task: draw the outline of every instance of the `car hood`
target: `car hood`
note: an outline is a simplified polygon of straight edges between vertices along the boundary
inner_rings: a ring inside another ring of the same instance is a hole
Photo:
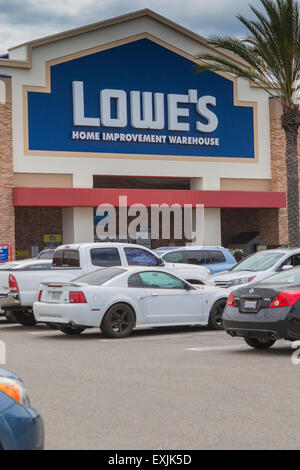
[[[165,262],[167,266],[171,266],[173,268],[178,270],[182,269],[197,269],[207,273],[208,272],[208,268],[204,267],[206,266],[192,264],[186,263],[177,263]]]
[[[213,294],[217,294],[224,295],[224,297],[227,297],[231,291],[228,289],[208,284],[204,284],[206,285],[196,286],[198,285],[193,286],[197,289],[199,289],[207,293]]]

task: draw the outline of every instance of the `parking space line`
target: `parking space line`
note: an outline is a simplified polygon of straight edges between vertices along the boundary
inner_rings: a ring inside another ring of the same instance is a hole
[[[50,328],[49,331],[45,331],[33,332],[28,332],[28,334],[33,335],[49,335],[47,334],[51,333]],[[56,331],[51,331],[54,332]]]
[[[244,348],[249,348],[248,346],[243,344],[238,344],[240,345],[221,346],[208,347],[196,348],[187,348],[184,350],[189,351],[196,351],[200,352],[211,351],[219,350],[236,349]]]
[[[200,335],[199,337],[208,336],[212,336],[217,337],[217,335],[208,335],[196,333],[188,333],[186,334],[180,334],[172,335],[174,334],[166,335],[161,335],[149,336],[141,338],[136,337],[132,336],[127,338],[122,339],[122,342],[129,341],[142,341],[166,339],[180,338],[184,338],[188,337],[195,336],[195,334]],[[102,341],[107,342],[115,342],[115,339],[102,339]]]
[[[186,338],[189,339],[197,337],[200,341],[202,337],[220,338],[220,333],[212,333],[192,332],[187,333],[171,334],[165,335],[167,334],[159,335],[155,334],[155,335],[141,337],[131,336],[127,338],[122,338],[122,343],[129,342],[157,341],[164,340],[169,340],[181,338],[182,339]],[[213,347],[193,348],[188,348],[185,350],[194,350],[194,351],[222,349],[227,348],[236,348],[245,345],[241,344],[240,346],[236,345],[230,346],[217,346]],[[60,333],[59,331],[55,330],[46,329],[42,331],[27,331],[27,334],[32,335],[45,335],[49,336],[50,333]],[[107,338],[99,337],[99,341],[107,343],[120,343],[115,341],[117,339],[111,339]]]

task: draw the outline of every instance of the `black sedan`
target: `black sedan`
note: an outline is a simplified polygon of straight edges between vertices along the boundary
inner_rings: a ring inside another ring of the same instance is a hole
[[[230,293],[223,315],[223,324],[226,332],[232,336],[236,336],[243,337],[247,344],[256,349],[267,349],[273,345],[278,339],[283,339],[291,341],[300,340],[300,266],[286,271],[283,271],[253,285],[239,288]]]

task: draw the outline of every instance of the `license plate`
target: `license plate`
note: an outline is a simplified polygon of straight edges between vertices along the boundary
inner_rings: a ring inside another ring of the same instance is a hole
[[[61,294],[62,296],[62,291],[58,291],[56,292],[49,292],[49,299],[52,301],[56,301],[60,300]]]
[[[257,307],[257,300],[245,300],[244,307],[244,308],[249,309],[256,309]]]

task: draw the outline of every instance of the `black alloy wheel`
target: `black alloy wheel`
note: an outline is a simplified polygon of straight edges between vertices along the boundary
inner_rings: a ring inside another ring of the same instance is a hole
[[[135,322],[135,318],[134,314],[132,310],[128,305],[123,303],[119,303],[111,307],[106,314],[103,319],[100,328],[104,335],[108,337],[115,338],[123,338],[128,336],[132,331],[134,327]]]
[[[220,299],[214,304],[211,310],[209,318],[209,326],[214,329],[217,330],[222,330],[224,329],[223,324],[223,312],[226,305],[226,299]]]

